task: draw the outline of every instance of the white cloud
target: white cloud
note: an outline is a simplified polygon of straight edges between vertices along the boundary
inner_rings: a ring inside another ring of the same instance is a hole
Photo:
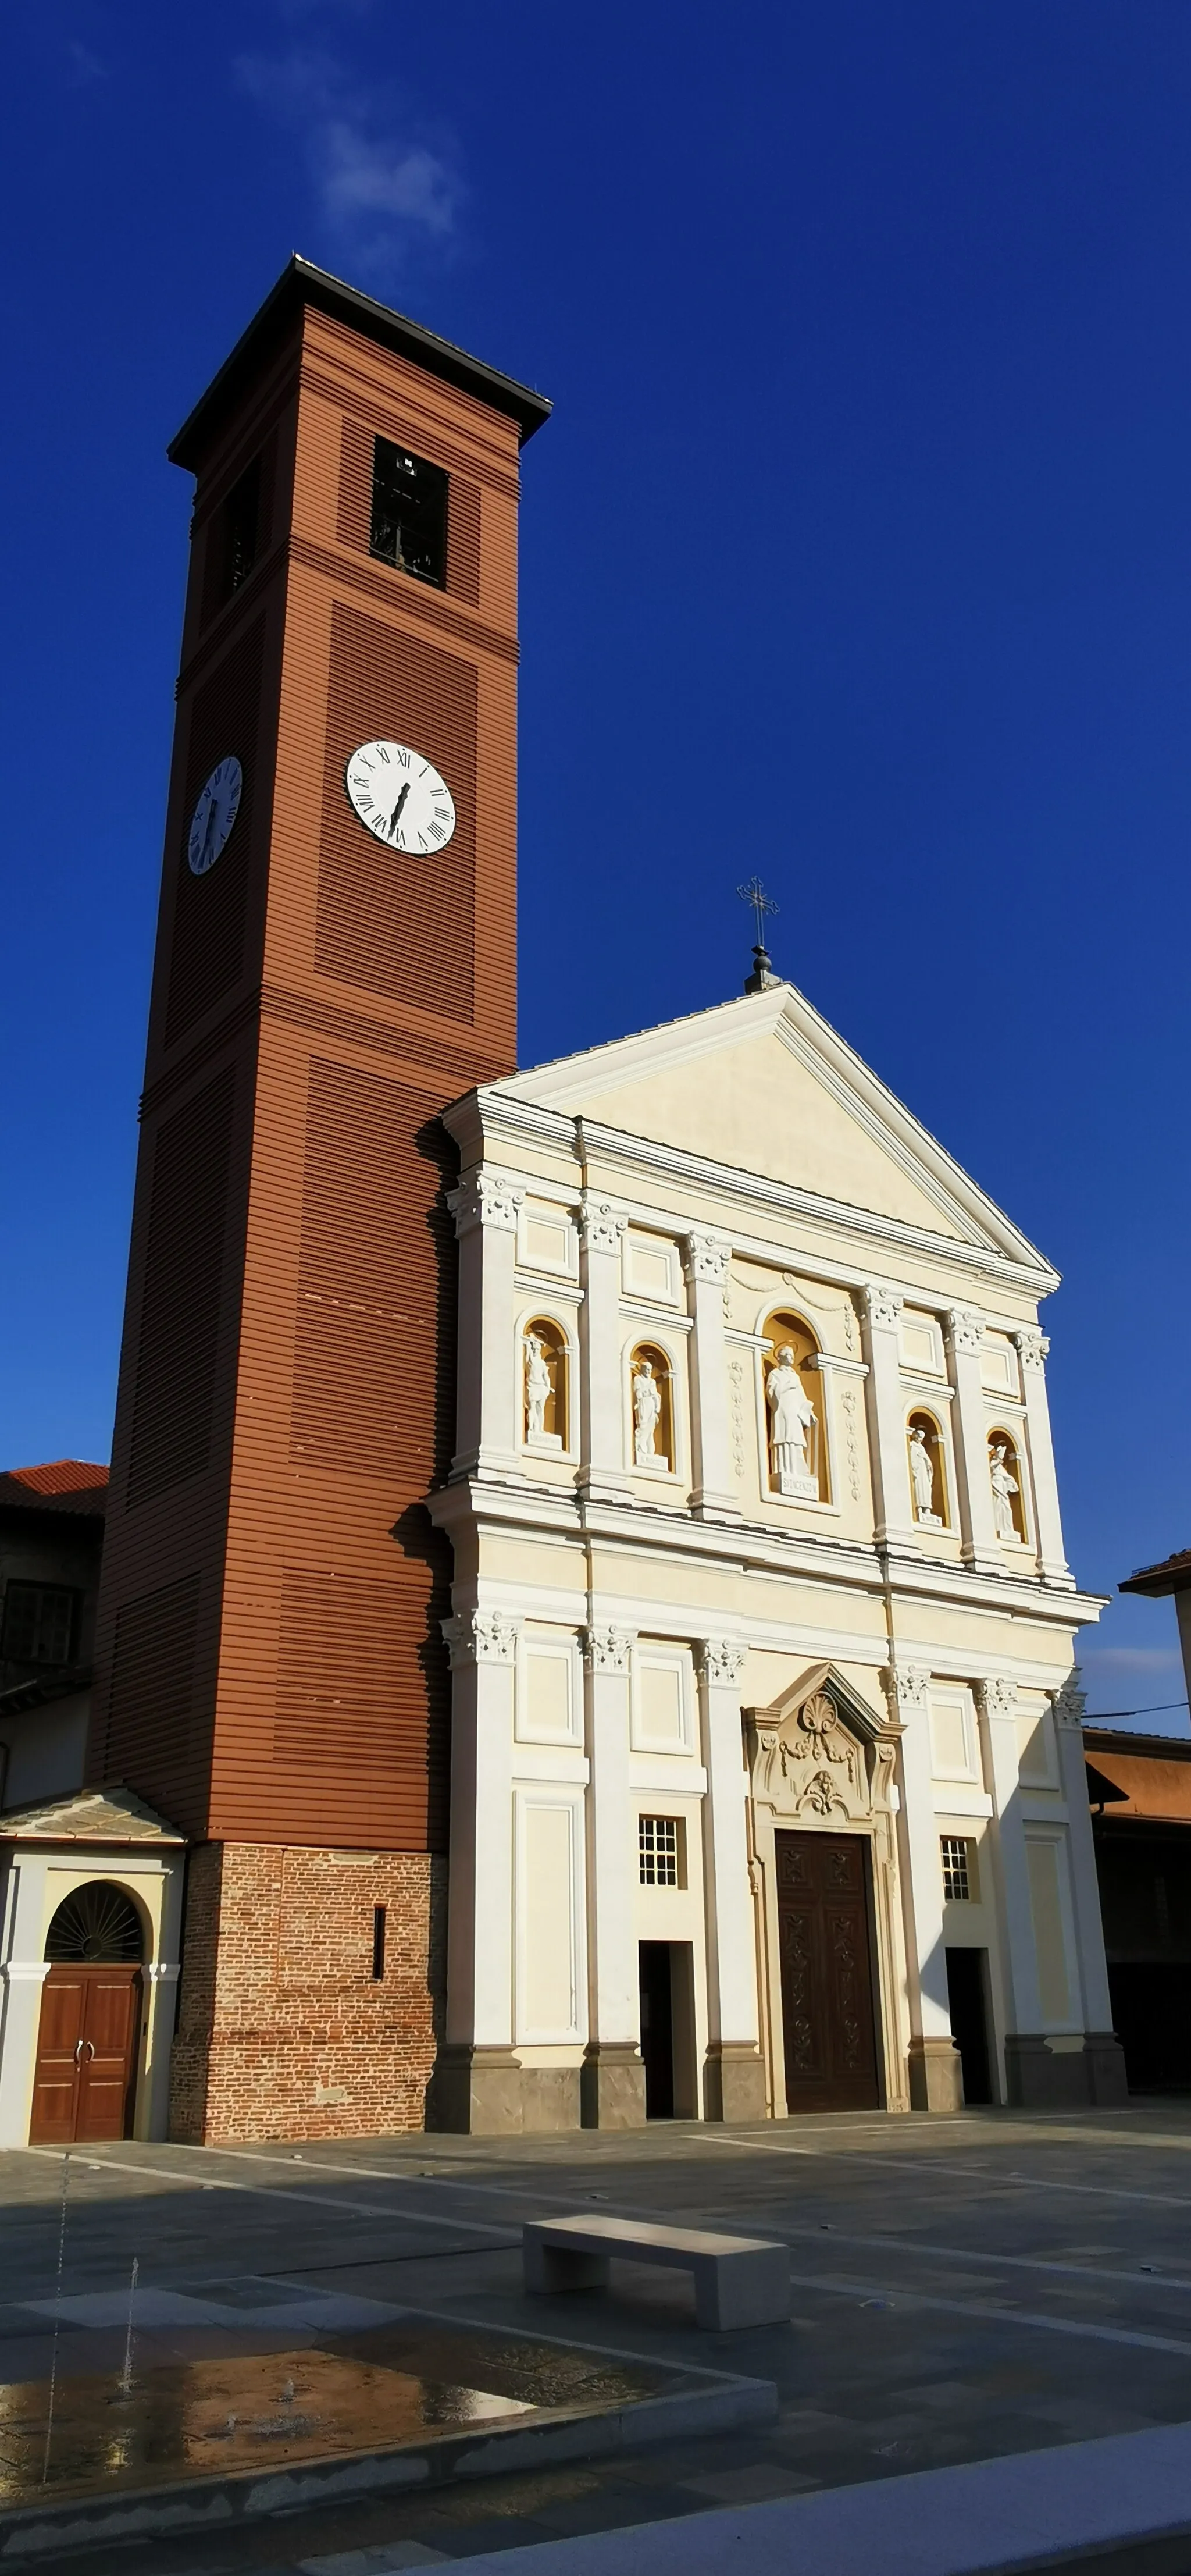
[[[322,217],[336,241],[359,265],[390,274],[402,266],[409,243],[418,237],[443,244],[454,234],[463,191],[446,149],[417,131],[410,113],[394,95],[370,87],[368,110],[363,114],[342,65],[326,52],[295,50],[276,58],[244,57],[235,66],[241,86],[274,118],[298,136]]]

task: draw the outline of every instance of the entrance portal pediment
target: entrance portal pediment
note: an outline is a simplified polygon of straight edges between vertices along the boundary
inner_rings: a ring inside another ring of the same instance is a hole
[[[831,1663],[821,1662],[811,1667],[765,1709],[748,1711],[750,1775],[753,1799],[771,1808],[775,1817],[804,1825],[851,1823],[865,1825],[892,1812],[891,1785],[899,1730],[884,1724]]]

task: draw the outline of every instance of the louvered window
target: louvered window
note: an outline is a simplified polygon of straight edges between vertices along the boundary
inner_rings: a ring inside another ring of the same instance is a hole
[[[0,1651],[6,1661],[28,1664],[68,1664],[75,1649],[79,1595],[73,1588],[10,1580],[5,1591],[2,1645]]]

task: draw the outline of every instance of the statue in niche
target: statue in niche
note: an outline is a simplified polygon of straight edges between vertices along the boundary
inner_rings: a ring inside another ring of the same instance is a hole
[[[635,1463],[639,1466],[655,1463],[658,1455],[655,1444],[655,1437],[662,1410],[662,1395],[650,1361],[642,1358],[633,1371],[632,1388]]]
[[[916,1424],[910,1431],[909,1464],[917,1521],[926,1527],[942,1527],[940,1517],[933,1508],[934,1482],[934,1467],[923,1428]]]
[[[766,1393],[771,1419],[771,1442],[773,1470],[781,1494],[818,1499],[818,1478],[811,1473],[808,1455],[808,1433],[817,1428],[817,1414],[806,1395],[794,1359],[793,1348],[782,1345],[768,1377]]]
[[[993,1445],[990,1458],[990,1479],[992,1487],[995,1525],[998,1538],[1014,1540],[1018,1535],[1012,1508],[1012,1496],[1019,1492],[1018,1482],[1010,1473],[1005,1463],[1007,1452],[1005,1444],[999,1443]]]
[[[545,1438],[545,1410],[554,1392],[553,1376],[541,1337],[530,1330],[524,1337],[525,1359],[525,1385],[527,1416],[527,1437],[530,1442],[542,1442]]]

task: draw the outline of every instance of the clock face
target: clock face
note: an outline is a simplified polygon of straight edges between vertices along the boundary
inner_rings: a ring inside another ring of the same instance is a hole
[[[240,805],[243,781],[241,765],[237,757],[229,755],[222,760],[207,779],[196,805],[190,826],[187,848],[188,865],[193,875],[201,876],[208,872],[218,858],[233,828]]]
[[[420,753],[392,740],[374,740],[358,746],[346,764],[345,783],[350,802],[364,827],[389,846],[408,853],[427,854],[445,846],[457,828],[454,801],[442,777]]]

